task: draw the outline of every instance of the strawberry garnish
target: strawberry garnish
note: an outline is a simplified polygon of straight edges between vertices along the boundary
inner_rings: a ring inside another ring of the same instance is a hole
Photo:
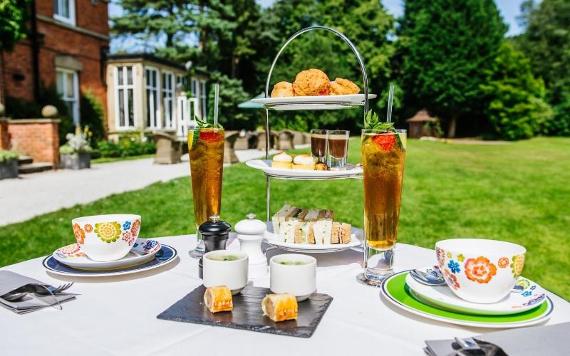
[[[373,142],[380,147],[384,151],[391,151],[394,146],[397,143],[395,135],[391,135],[389,134],[387,135],[378,135],[373,137]]]
[[[199,136],[200,140],[208,142],[214,142],[223,139],[223,137],[221,132],[211,131],[200,131],[200,135]]]

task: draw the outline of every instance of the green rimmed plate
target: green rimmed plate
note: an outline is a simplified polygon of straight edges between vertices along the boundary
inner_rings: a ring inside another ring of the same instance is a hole
[[[383,283],[381,287],[381,294],[387,301],[395,306],[411,313],[431,319],[459,325],[490,328],[511,328],[528,326],[544,322],[550,318],[553,310],[553,304],[549,297],[539,306],[533,309],[521,313],[505,315],[479,315],[455,312],[436,308],[436,307],[423,303],[413,297],[409,288],[405,282],[406,277],[409,271],[405,271],[395,274],[387,278]]]

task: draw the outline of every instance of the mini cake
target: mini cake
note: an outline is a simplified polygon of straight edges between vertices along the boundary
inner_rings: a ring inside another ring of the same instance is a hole
[[[322,162],[319,162],[315,164],[315,170],[324,170],[322,171],[328,170],[328,165],[327,167],[326,163]]]
[[[273,157],[272,163],[272,167],[277,168],[281,168],[290,169],[292,165],[293,159],[292,157],[285,152],[281,152],[283,153],[278,154]]]
[[[204,294],[204,303],[209,310],[213,313],[221,312],[226,311],[232,311],[233,307],[233,302],[231,290],[226,286],[216,286],[214,287],[208,287]]]
[[[290,294],[269,294],[264,297],[261,305],[264,315],[268,317],[275,322],[279,322],[289,320],[293,320],[297,319],[298,313],[298,306],[297,302],[296,297]]]
[[[313,158],[309,155],[303,154],[296,156],[293,161],[293,169],[312,170],[314,170],[315,166]]]

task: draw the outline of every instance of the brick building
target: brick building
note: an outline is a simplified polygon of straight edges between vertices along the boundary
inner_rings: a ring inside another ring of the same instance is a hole
[[[29,33],[27,38],[17,43],[13,51],[0,53],[0,102],[4,102],[9,97],[32,102],[38,100],[41,88],[56,87],[68,107],[69,114],[76,123],[80,118],[80,93],[90,91],[96,96],[106,111],[105,56],[109,46],[108,0],[36,0],[31,2]]]

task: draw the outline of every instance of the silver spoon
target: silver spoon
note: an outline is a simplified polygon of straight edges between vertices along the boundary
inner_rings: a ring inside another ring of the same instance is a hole
[[[438,267],[429,268],[425,271],[417,269],[410,270],[410,276],[420,283],[431,286],[442,286],[447,285],[444,278]]]

